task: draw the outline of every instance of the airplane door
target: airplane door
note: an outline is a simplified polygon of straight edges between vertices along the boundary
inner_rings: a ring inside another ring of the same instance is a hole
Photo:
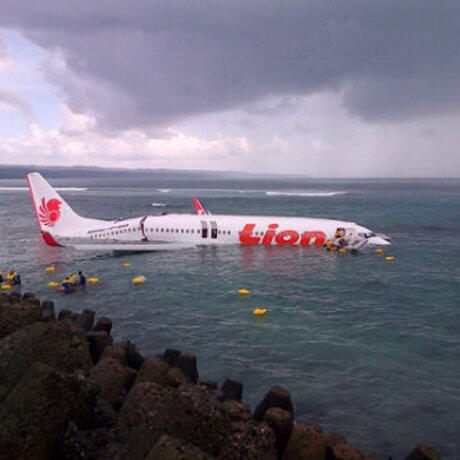
[[[218,232],[217,231],[217,225],[216,221],[210,221],[211,229],[211,238],[216,240]]]
[[[201,221],[201,234],[202,238],[207,238],[208,236],[208,225],[206,221]]]

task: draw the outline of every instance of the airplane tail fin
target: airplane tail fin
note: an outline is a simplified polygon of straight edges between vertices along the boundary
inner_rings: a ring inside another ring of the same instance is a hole
[[[193,200],[194,205],[197,215],[204,215],[208,214],[207,210],[205,209],[200,201],[197,197],[194,197]]]
[[[46,243],[52,246],[61,246],[54,237],[77,235],[79,230],[87,230],[90,223],[96,222],[94,220],[85,218],[78,215],[38,172],[26,174],[30,196],[32,201],[39,229]]]

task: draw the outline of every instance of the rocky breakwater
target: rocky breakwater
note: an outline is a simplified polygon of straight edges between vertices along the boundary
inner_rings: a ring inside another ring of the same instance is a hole
[[[56,317],[53,302],[41,302],[31,293],[21,297],[17,295],[0,295],[0,458],[178,459],[327,459],[348,460],[381,458],[374,454],[366,454],[348,444],[344,436],[336,433],[327,434],[316,424],[294,421],[294,410],[290,394],[286,389],[278,386],[271,388],[253,412],[241,400],[244,385],[228,378],[219,389],[215,382],[203,381],[198,376],[195,355],[168,348],[164,353],[156,356],[143,357],[131,341],[115,342],[111,335],[112,321],[107,318],[95,319],[94,311],[86,310],[79,314],[62,309]],[[434,450],[423,444],[416,447],[406,458],[412,460],[441,458]]]

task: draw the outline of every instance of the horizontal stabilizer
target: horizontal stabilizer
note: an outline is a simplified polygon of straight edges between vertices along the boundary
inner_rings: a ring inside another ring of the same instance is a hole
[[[69,246],[78,251],[135,251],[157,251],[180,250],[192,248],[196,247],[196,244],[176,243],[141,244],[130,244],[80,244]]]

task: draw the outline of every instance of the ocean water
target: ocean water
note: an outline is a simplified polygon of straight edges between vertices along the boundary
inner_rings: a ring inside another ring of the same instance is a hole
[[[253,408],[273,384],[285,385],[292,393],[297,419],[318,423],[326,430],[342,432],[358,448],[402,459],[416,443],[424,441],[436,448],[446,458],[456,458],[459,449],[460,407],[459,282],[460,180],[299,180],[243,181],[151,180],[128,177],[124,180],[54,180],[52,185],[74,188],[60,193],[81,215],[111,219],[161,212],[192,212],[192,196],[198,195],[212,212],[331,217],[352,220],[391,237],[394,245],[384,249],[386,255],[395,255],[394,263],[388,263],[369,248],[356,256],[331,254],[320,248],[274,247],[203,247],[177,252],[97,255],[47,247],[40,239],[24,181],[0,180],[0,269],[21,271],[24,282],[23,289],[55,301],[57,308],[92,309],[113,319],[115,340],[132,339],[144,354],[155,354],[170,346],[197,354],[200,378],[222,381],[227,377],[244,382],[243,400]],[[101,279],[104,283],[66,297],[46,287],[46,283],[80,269]],[[145,275],[146,284],[135,287],[130,282],[135,275]],[[264,319],[251,314],[256,306],[270,311]],[[56,274],[47,274],[43,269],[52,263],[58,267]],[[251,295],[242,299],[236,292],[242,288],[250,289]],[[123,262],[131,262],[131,268],[123,268]]]

